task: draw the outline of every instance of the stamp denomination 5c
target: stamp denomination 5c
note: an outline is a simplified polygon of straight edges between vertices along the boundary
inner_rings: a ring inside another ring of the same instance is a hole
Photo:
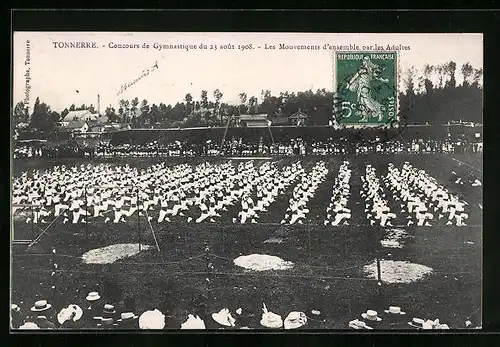
[[[397,91],[398,71],[397,60],[397,52],[334,52],[334,86],[335,90],[334,115],[339,125],[384,126],[382,125],[397,126],[397,102],[398,98]]]

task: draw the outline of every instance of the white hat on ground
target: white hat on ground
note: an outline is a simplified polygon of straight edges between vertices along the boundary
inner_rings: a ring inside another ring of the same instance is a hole
[[[98,292],[91,292],[87,295],[86,300],[89,301],[95,301],[101,298]]]
[[[229,311],[229,309],[225,308],[223,309],[217,313],[212,313],[212,318],[218,323],[225,326],[229,326],[234,327],[235,325],[235,320],[231,315]]]
[[[401,308],[397,306],[390,306],[388,310],[384,310],[385,313],[387,313],[399,315],[405,315],[406,313],[402,311],[401,312]]]
[[[144,312],[139,318],[139,328],[142,329],[163,329],[165,326],[165,317],[159,310],[155,309],[156,310],[148,311]]]
[[[372,330],[373,328],[367,325],[366,324],[366,323],[357,319],[354,320],[349,322],[349,327],[355,329],[359,330],[360,329],[365,329]]]
[[[377,311],[371,310],[367,310],[366,312],[361,314],[364,320],[365,319],[372,321],[381,321],[382,319],[377,315]]]
[[[32,312],[38,312],[45,311],[51,308],[52,306],[45,300],[40,300],[36,302],[35,302],[34,306],[31,309]]]
[[[57,316],[57,319],[60,324],[62,324],[66,321],[72,320],[74,322],[78,321],[83,315],[83,310],[77,305],[71,304],[60,311]]]
[[[206,329],[204,321],[197,315],[198,316],[192,316],[194,315],[190,314],[189,313],[187,321],[182,324],[181,325],[181,330],[196,329]]]
[[[263,306],[263,310],[264,312],[261,319],[260,324],[265,327],[270,328],[281,328],[283,325],[282,317],[281,316],[274,313],[268,311],[265,304]]]
[[[40,329],[37,324],[36,324],[32,322],[27,322],[25,323],[19,327],[19,329],[24,330],[29,330]]]
[[[285,318],[284,324],[284,328],[288,330],[289,329],[295,329],[299,328],[303,326],[307,323],[307,318],[305,314],[306,313],[293,311],[293,312],[288,313],[290,314]]]

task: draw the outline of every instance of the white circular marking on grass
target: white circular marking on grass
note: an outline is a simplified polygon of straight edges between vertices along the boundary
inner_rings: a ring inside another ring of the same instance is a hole
[[[405,261],[382,260],[380,261],[381,277],[382,281],[388,283],[410,283],[418,281],[422,279],[433,272],[432,268],[426,266]],[[364,271],[369,278],[378,279],[377,272],[377,263],[374,261],[364,267]]]
[[[129,243],[127,244],[116,244],[100,248],[90,250],[82,255],[82,259],[83,263],[90,264],[107,264],[115,262],[117,260],[133,256],[139,253],[139,244],[135,243]],[[151,249],[153,246],[145,245],[141,245],[141,251]]]
[[[243,268],[257,271],[274,270],[287,270],[293,268],[293,263],[289,261],[286,261],[280,258],[279,257],[261,254],[252,254],[250,255],[237,257],[234,261],[234,264]]]

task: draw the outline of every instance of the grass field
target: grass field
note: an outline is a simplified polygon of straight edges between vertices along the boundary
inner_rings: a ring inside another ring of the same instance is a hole
[[[405,320],[384,319],[380,328],[411,328],[405,323],[413,317],[439,319],[453,328],[464,328],[467,318],[481,316],[482,212],[478,204],[482,202],[482,190],[455,186],[449,179],[452,171],[464,176],[472,170],[481,180],[482,160],[479,156],[377,156],[334,157],[276,158],[279,166],[300,159],[307,171],[319,160],[327,161],[329,170],[326,181],[321,184],[311,202],[307,222],[302,225],[278,225],[287,207],[288,195],[281,196],[260,219],[258,224],[233,225],[231,210],[217,223],[188,224],[182,220],[159,224],[153,221],[151,225],[161,251],[157,251],[151,228],[144,217],[129,220],[127,224],[103,224],[71,225],[55,222],[28,252],[25,246],[13,247],[12,274],[12,300],[27,310],[37,298],[48,298],[57,309],[71,303],[84,305],[85,294],[95,289],[105,295],[107,301],[118,304],[126,298],[134,298],[137,304],[136,314],[156,307],[179,324],[187,319],[189,313],[197,313],[204,319],[208,328],[217,328],[209,315],[227,306],[233,313],[239,306],[255,315],[248,323],[249,328],[258,328],[263,301],[271,311],[285,317],[291,311],[305,311],[311,308],[320,309],[326,316],[326,322],[308,322],[307,328],[346,329],[348,322],[371,308],[381,313],[391,305],[400,306],[408,314]],[[388,163],[401,164],[407,159],[413,166],[424,169],[469,203],[469,218],[467,227],[404,227],[410,237],[405,240],[402,248],[384,248],[379,241],[390,231],[384,228],[367,226],[359,194],[360,178],[366,162],[374,165],[379,175],[385,172]],[[343,159],[350,160],[352,170],[350,208],[353,212],[351,226],[325,227],[321,224],[331,192],[332,182]],[[408,284],[392,284],[365,277],[363,267],[377,259],[408,261],[432,267],[433,273],[422,280]],[[113,264],[99,265],[83,264],[79,257],[88,250],[118,243],[139,242],[155,247]],[[292,270],[255,272],[233,265],[233,258],[253,253],[276,255],[295,264]],[[33,238],[49,225],[32,226],[16,220],[13,226],[16,239]],[[15,162],[14,176],[25,170],[50,167],[53,163],[29,161]],[[121,159],[113,162],[144,166],[150,165],[152,160]],[[223,160],[202,158],[190,159],[164,159],[173,165],[182,162],[196,163],[206,160]],[[59,267],[56,275],[51,277],[51,251],[53,247],[58,251],[54,258]],[[203,297],[206,306],[200,308],[193,304],[193,299]],[[282,243],[264,243],[271,237],[282,238]],[[176,322],[167,327],[178,328]]]

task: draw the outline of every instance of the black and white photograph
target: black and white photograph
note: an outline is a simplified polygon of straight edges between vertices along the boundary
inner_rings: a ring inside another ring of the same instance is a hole
[[[326,330],[473,330],[482,328],[483,117],[483,34],[464,33],[382,33],[108,32],[54,32],[14,31],[13,36],[11,132],[10,331],[37,330],[83,331],[90,330]]]

